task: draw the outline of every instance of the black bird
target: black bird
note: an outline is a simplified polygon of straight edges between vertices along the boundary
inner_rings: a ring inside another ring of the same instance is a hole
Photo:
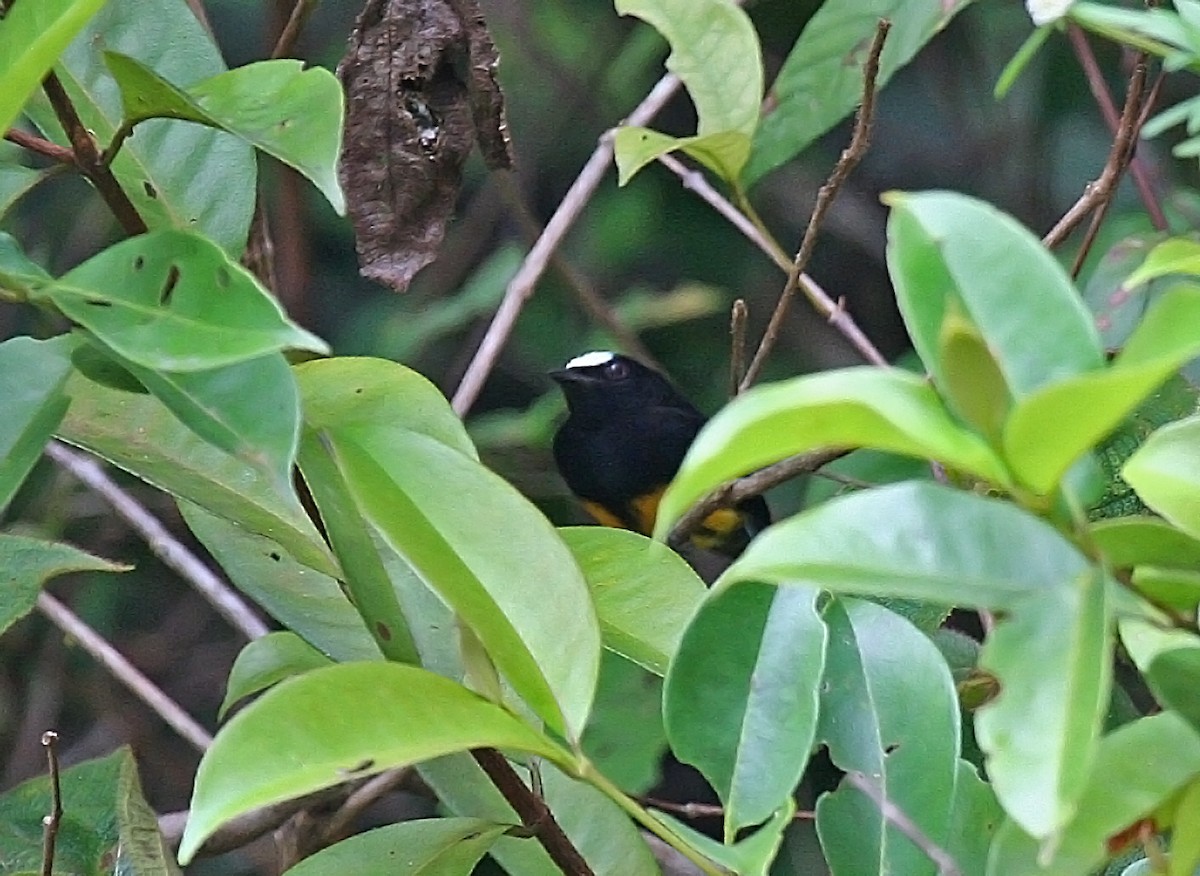
[[[577,357],[549,375],[562,387],[570,414],[554,438],[554,459],[567,485],[599,524],[651,534],[659,502],[706,418],[659,373],[629,357],[601,350]],[[714,511],[691,537],[694,546],[736,557],[745,548],[751,538],[770,523],[768,507],[762,497],[753,497],[731,508]]]

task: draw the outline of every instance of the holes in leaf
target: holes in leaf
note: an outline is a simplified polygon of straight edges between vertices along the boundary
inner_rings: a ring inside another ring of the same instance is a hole
[[[384,641],[390,641],[392,636],[390,628],[384,622],[377,622],[376,627],[377,635]]]
[[[218,286],[224,289],[230,285],[231,279],[229,271],[223,266],[219,266],[216,275],[216,282]]]
[[[135,258],[133,263],[133,267],[135,271],[143,269],[145,265],[145,258],[140,255]]]
[[[146,196],[152,199],[158,199],[158,193],[156,187],[148,180],[143,180],[143,188]]]
[[[176,265],[172,264],[168,270],[167,276],[159,295],[159,304],[164,307],[168,305],[180,278],[180,273],[179,269]]]
[[[100,299],[88,299],[86,303],[91,306],[96,307],[111,307],[113,306],[111,301]]]

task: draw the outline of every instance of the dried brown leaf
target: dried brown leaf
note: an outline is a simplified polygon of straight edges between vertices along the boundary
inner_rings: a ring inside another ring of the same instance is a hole
[[[460,190],[463,166],[477,138],[490,167],[509,167],[511,162],[502,95],[494,76],[498,58],[475,0],[366,0],[338,72],[348,97],[340,179],[346,193],[363,275],[403,292],[416,273],[435,258]]]

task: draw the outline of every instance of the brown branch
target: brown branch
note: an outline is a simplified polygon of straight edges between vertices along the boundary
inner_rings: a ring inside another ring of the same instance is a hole
[[[821,450],[792,456],[738,479],[727,482],[710,493],[694,506],[676,523],[669,536],[668,543],[677,550],[686,545],[690,536],[711,513],[721,508],[730,507],[742,501],[765,492],[775,486],[802,474],[810,473],[852,451],[845,449]]]
[[[346,837],[355,819],[386,794],[406,783],[414,772],[411,767],[402,767],[382,772],[368,780],[350,794],[322,828],[322,845],[331,845]]]
[[[893,825],[915,845],[937,866],[939,876],[962,876],[962,871],[952,856],[945,850],[933,841],[911,820],[907,814],[888,799],[881,788],[871,781],[861,772],[851,771],[846,774],[846,781],[874,802],[885,820]]]
[[[559,825],[543,800],[531,791],[502,754],[491,747],[471,750],[472,756],[500,791],[525,825],[539,841],[556,865],[569,876],[593,876],[593,871]]]
[[[789,270],[786,283],[760,343],[739,387],[744,390],[755,382],[778,338],[796,292],[800,287],[800,279],[811,259],[820,225],[846,179],[869,148],[880,56],[891,25],[887,19],[879,20],[863,71],[863,94],[850,144],[843,150],[828,179],[820,189],[800,246]],[[838,320],[844,321],[845,309],[839,306],[824,314],[836,325]],[[869,361],[886,366],[886,361],[872,345],[867,346],[875,355],[865,354]],[[845,335],[847,329],[839,326]],[[815,300],[813,305],[821,308]]]
[[[1098,104],[1111,134],[1115,136],[1120,128],[1120,116],[1086,35],[1078,25],[1071,23],[1068,27],[1068,36],[1076,56],[1083,70],[1090,90]],[[1136,148],[1129,164],[1129,171],[1152,223],[1157,230],[1167,230],[1168,223],[1155,193],[1144,161],[1136,155]],[[1146,103],[1146,109],[1152,107],[1163,78],[1161,71]]]
[[[131,235],[144,234],[148,228],[131,201],[104,160],[96,140],[83,123],[61,82],[55,73],[51,72],[44,79],[43,88],[59,121],[72,145],[75,163],[83,174],[94,186],[126,232]]]
[[[76,161],[73,151],[40,137],[31,134],[14,127],[5,133],[4,138],[9,141],[30,151],[59,163],[74,166]]]
[[[41,741],[47,755],[52,804],[51,811],[43,820],[43,848],[41,870],[41,876],[52,876],[57,837],[63,814],[59,766],[56,747],[59,735],[51,729],[43,733]]]
[[[1147,73],[1146,54],[1140,52],[1128,84],[1125,103],[1115,137],[1103,169],[1098,179],[1087,186],[1079,198],[1042,240],[1043,244],[1049,248],[1058,246],[1094,211],[1098,210],[1112,198],[1133,151],[1142,119],[1141,108]]]
[[[296,0],[286,23],[282,30],[270,55],[270,59],[280,59],[290,54],[309,16],[317,4],[317,0]]]
[[[677,815],[689,820],[694,819],[713,817],[724,817],[725,809],[722,805],[693,802],[680,803],[648,797],[639,799],[641,805],[654,808]],[[816,812],[809,810],[798,810],[793,817],[793,821],[808,821],[815,820]]]
[[[732,303],[730,324],[731,344],[730,369],[730,380],[729,393],[731,397],[738,395],[741,379],[745,372],[746,341],[748,314],[748,308],[744,299],[738,298]]]

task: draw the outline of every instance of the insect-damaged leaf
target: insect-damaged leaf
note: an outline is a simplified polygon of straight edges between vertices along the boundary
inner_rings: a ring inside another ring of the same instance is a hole
[[[493,73],[499,58],[475,0],[366,0],[338,72],[348,96],[340,177],[355,230],[362,275],[403,292],[415,274],[435,258],[460,189],[463,164],[476,140],[488,165],[495,168],[512,165],[502,95]]]

